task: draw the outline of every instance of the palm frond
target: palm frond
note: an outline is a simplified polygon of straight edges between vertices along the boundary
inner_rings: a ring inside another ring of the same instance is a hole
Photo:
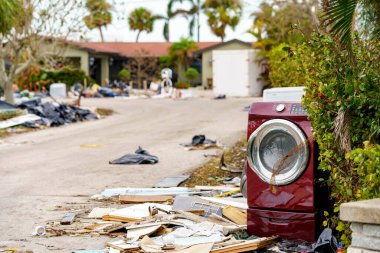
[[[329,5],[322,18],[328,26],[329,31],[333,34],[333,36],[337,38],[342,46],[347,47],[351,47],[351,41],[353,30],[354,25],[355,13],[357,7],[359,3],[359,0],[331,0]]]

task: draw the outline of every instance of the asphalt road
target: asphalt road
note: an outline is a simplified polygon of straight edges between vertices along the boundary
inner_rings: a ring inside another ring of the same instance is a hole
[[[165,177],[185,174],[208,160],[202,154],[215,152],[215,150],[199,151],[186,151],[178,144],[189,142],[194,134],[205,134],[208,138],[215,139],[227,146],[231,146],[244,135],[247,122],[247,112],[242,109],[258,98],[228,98],[224,100],[213,100],[209,98],[194,98],[182,101],[145,99],[133,100],[103,99],[87,99],[82,102],[83,106],[97,106],[115,109],[114,115],[98,120],[23,134],[0,140],[0,249],[3,245],[23,247],[39,252],[70,252],[77,249],[103,249],[105,242],[111,240],[106,237],[92,237],[88,236],[74,237],[65,236],[48,238],[30,236],[36,225],[45,225],[47,221],[60,220],[72,203],[85,203],[92,194],[100,193],[105,187],[150,187]],[[160,158],[157,165],[109,165],[108,161],[118,158],[125,154],[133,152],[139,145]],[[82,147],[87,144],[96,144],[96,147]]]

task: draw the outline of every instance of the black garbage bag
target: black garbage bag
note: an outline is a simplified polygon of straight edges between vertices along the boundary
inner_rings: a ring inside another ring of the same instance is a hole
[[[136,149],[135,154],[129,154],[125,155],[120,158],[109,162],[109,164],[154,164],[158,162],[158,157],[150,154],[149,152],[143,149],[139,146],[137,150]]]
[[[192,141],[191,143],[183,144],[182,145],[186,147],[190,147],[193,146],[193,147],[204,144],[216,144],[216,142],[215,140],[211,140],[206,138],[205,135],[199,134],[201,135],[197,135],[193,136]]]
[[[313,252],[322,253],[336,253],[338,248],[338,242],[334,235],[333,234],[331,229],[329,228],[325,228],[320,235],[316,243],[313,244]]]

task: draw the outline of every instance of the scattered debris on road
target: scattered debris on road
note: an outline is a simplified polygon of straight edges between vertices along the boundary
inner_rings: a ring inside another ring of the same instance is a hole
[[[138,147],[134,154],[127,154],[123,156],[122,157],[109,162],[109,164],[154,164],[158,162],[158,157],[150,154],[149,152],[145,150],[140,147]]]

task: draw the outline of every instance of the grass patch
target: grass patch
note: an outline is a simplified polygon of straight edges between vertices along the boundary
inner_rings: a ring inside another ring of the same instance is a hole
[[[97,112],[95,113],[101,116],[109,116],[113,114],[115,112],[111,109],[103,108],[96,108],[95,112]]]
[[[9,136],[19,134],[29,132],[37,130],[35,129],[22,126],[15,126],[13,127],[4,129],[0,129],[0,138]]]
[[[225,171],[219,168],[220,161],[220,157],[214,157],[208,162],[195,170],[188,179],[181,184],[181,186],[186,187],[193,187],[196,185],[208,185],[213,186],[221,184],[221,179],[228,177],[239,177],[242,173],[234,173],[227,171]],[[232,167],[239,168],[244,168],[245,164],[246,156],[246,150],[247,142],[245,137],[244,137],[234,145],[231,149],[227,150],[224,154],[224,162]]]
[[[26,113],[22,110],[18,110],[16,111],[10,110],[12,111],[5,111],[0,113],[0,121],[4,121],[18,116],[24,115]]]

